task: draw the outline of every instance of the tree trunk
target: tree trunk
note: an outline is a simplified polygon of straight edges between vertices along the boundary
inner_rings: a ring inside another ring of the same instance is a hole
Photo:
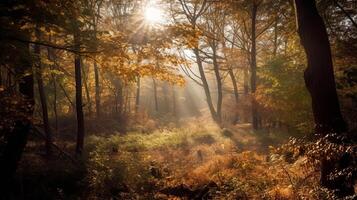
[[[55,120],[55,132],[59,131],[58,130],[58,117],[57,100],[57,81],[56,76],[55,74],[51,72],[51,78],[53,90],[53,96],[54,94],[53,103],[53,108]],[[48,60],[53,61],[55,64],[56,66],[56,59],[52,50],[50,47],[47,47],[47,56]],[[51,34],[49,37],[49,41],[51,42]],[[52,64],[50,69],[52,70],[54,69]]]
[[[170,111],[169,99],[168,94],[169,96],[168,89],[168,85],[166,81],[161,84],[162,86],[163,97],[164,99],[163,106],[163,110],[165,113],[169,113]]]
[[[312,104],[317,133],[324,135],[333,132],[340,132],[345,131],[346,125],[340,112],[340,108],[336,90],[331,52],[328,37],[324,23],[316,8],[315,1],[308,1],[304,2],[300,0],[295,0],[298,23],[298,30],[302,44],[306,53],[308,62],[308,66],[305,72],[305,83],[312,97]]]
[[[213,44],[210,46],[212,46],[213,56],[213,61],[214,73],[216,78],[217,84],[217,97],[216,116],[216,121],[220,126],[222,121],[222,116],[221,111],[223,98],[222,89],[222,83],[219,66],[217,59],[216,51],[217,49],[215,42],[216,41],[212,41]]]
[[[46,136],[45,144],[47,157],[48,156],[49,158],[51,154],[51,152],[52,134],[49,122],[48,111],[46,94],[44,88],[43,80],[42,75],[41,52],[40,45],[35,45],[34,50],[37,57],[37,61],[36,64],[37,68],[35,70],[35,74],[36,76],[40,99],[42,111],[42,116],[44,125],[44,129]],[[40,36],[38,30],[36,30],[36,36],[38,40],[40,40]]]
[[[307,58],[308,64],[304,74],[305,84],[311,96],[312,102],[312,107],[315,124],[315,133],[321,136],[324,136],[331,133],[341,133],[346,130],[347,126],[341,115],[338,97],[337,95],[330,45],[324,22],[319,14],[314,0],[307,1],[305,0],[295,0],[296,14],[297,15],[298,31],[301,43],[305,50]],[[349,187],[347,186],[346,182],[337,182],[328,178],[329,174],[333,172],[335,164],[337,164],[322,158],[321,171],[321,177],[320,181],[322,186],[331,189],[338,189],[341,196],[354,193],[353,184]]]
[[[130,93],[126,84],[125,83],[124,99],[125,103],[124,101],[124,116],[128,116],[126,115],[131,112],[130,101]]]
[[[231,79],[233,87],[235,100],[235,106],[234,115],[233,124],[236,124],[237,123],[239,119],[237,107],[238,107],[239,99],[239,95],[238,90],[237,81],[232,68],[229,68],[228,73],[229,71],[229,75]]]
[[[101,115],[101,108],[100,89],[99,76],[99,72],[96,60],[94,54],[94,66],[95,86],[95,96],[96,112],[96,116],[98,119]],[[101,8],[103,1],[98,1],[97,8],[97,12],[95,13],[93,13],[93,29],[95,46],[94,50],[97,51],[97,45],[98,47],[97,41],[98,43],[97,34],[97,26],[100,14]]]
[[[96,61],[94,61],[94,68],[95,84],[95,97],[96,111],[96,115],[98,119],[101,115],[101,111],[100,98],[100,91],[99,76],[99,72],[98,67]]]
[[[256,22],[257,10],[258,6],[255,2],[252,4],[251,23],[251,50],[251,61],[250,65],[251,75],[251,81],[252,107],[252,126],[254,130],[258,130],[258,116],[257,103],[254,96],[255,95],[256,87],[256,67],[257,69],[256,60]]]
[[[51,77],[52,75],[53,89],[54,93],[53,106],[55,121],[55,133],[57,133],[58,129],[58,117],[57,100],[57,81],[56,76],[52,74]]]
[[[157,114],[159,110],[158,105],[157,89],[157,87],[156,80],[154,78],[152,79],[153,81],[153,86],[154,94],[154,98],[155,110]]]
[[[118,91],[119,90],[115,89],[114,96],[114,109],[112,113],[116,116],[117,116],[119,112],[119,107],[118,109],[119,104]]]
[[[86,98],[87,102],[86,103],[88,107],[89,116],[93,115],[92,114],[92,106],[91,102],[90,93],[89,89],[88,82],[89,66],[88,69],[88,71],[86,71],[85,66],[83,63],[83,59],[81,59],[81,67],[84,80],[84,86],[86,94]]]
[[[232,66],[228,66],[228,73],[231,79],[232,83],[235,100],[235,104],[234,113],[233,122],[231,123],[235,124],[239,121],[238,110],[239,97],[237,81],[234,73],[233,70]],[[234,42],[235,38],[233,36],[231,50],[235,49],[234,48]],[[225,43],[223,40],[222,45],[223,49],[227,48],[226,47]],[[225,57],[228,57],[226,56],[228,55],[224,54]],[[224,33],[222,33],[222,34],[224,38]]]
[[[115,88],[116,92],[115,91],[116,97],[116,114],[117,114],[121,117],[124,112],[124,102],[125,104],[124,99],[125,101],[124,96],[124,90],[123,92],[124,88],[123,83],[122,84],[121,80],[117,80],[119,81],[115,84]]]
[[[28,135],[32,124],[32,120],[34,101],[34,94],[33,87],[34,85],[32,69],[32,64],[29,58],[29,45],[24,43],[13,43],[19,50],[19,60],[16,60],[15,66],[16,66],[15,70],[17,77],[21,77],[18,84],[20,94],[23,95],[23,101],[27,106],[22,106],[17,109],[24,114],[25,118],[16,120],[13,129],[4,134],[6,137],[6,143],[3,149],[2,155],[0,158],[0,192],[6,199],[6,195],[11,191],[11,184],[18,166],[18,163],[20,160],[27,142]],[[22,109],[24,107],[27,109]]]
[[[177,119],[177,115],[176,100],[176,93],[175,86],[172,86],[172,112],[175,119]]]
[[[248,77],[248,69],[246,68],[244,68],[244,75],[243,80],[244,78],[243,82],[244,81],[243,85],[244,83],[244,94],[247,96],[249,93]]]
[[[201,58],[199,54],[199,50],[197,46],[196,48],[193,49],[196,59],[196,63],[197,63],[204,90],[206,98],[206,101],[208,105],[212,119],[218,123],[217,114],[213,105],[212,99],[206,76],[204,70]]]
[[[128,91],[126,93],[127,97],[126,95],[127,101],[126,99],[127,103],[127,113],[130,114],[131,112],[131,108],[132,102],[131,104],[130,90],[129,89],[125,90]]]
[[[140,77],[138,77],[137,80],[136,96],[135,109],[135,113],[138,113],[140,105]]]
[[[81,56],[77,54],[75,56],[75,79],[76,99],[76,105],[77,125],[77,133],[76,154],[81,155],[83,150],[84,142],[84,136],[85,132],[84,127],[83,103],[82,98],[82,85],[81,64]],[[76,51],[80,51],[80,41],[79,34],[75,32],[74,37],[74,43]]]
[[[204,90],[206,98],[206,100],[212,118],[216,123],[220,124],[220,120],[214,107],[207,79],[205,73],[201,57],[199,51],[199,44],[197,41],[197,44],[192,49],[195,56],[196,62],[199,71],[201,82],[202,80],[202,86]],[[201,11],[197,11],[196,6],[193,13],[185,9],[184,10],[185,13],[192,26],[192,30],[196,30],[197,24],[196,24],[199,18],[203,13],[202,11],[209,6],[205,0],[201,6]],[[180,1],[182,5],[185,3]]]

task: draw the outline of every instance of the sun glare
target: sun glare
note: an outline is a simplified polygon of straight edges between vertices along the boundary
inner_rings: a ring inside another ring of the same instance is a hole
[[[144,16],[146,21],[152,24],[162,23],[163,21],[163,14],[162,10],[156,7],[152,6],[148,6],[145,10]]]

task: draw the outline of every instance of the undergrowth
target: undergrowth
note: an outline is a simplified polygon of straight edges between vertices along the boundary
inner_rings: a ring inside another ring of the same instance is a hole
[[[193,191],[207,187],[208,183],[213,183],[217,186],[209,189],[205,198],[218,199],[334,199],[334,193],[319,186],[319,173],[316,163],[311,162],[311,155],[306,152],[299,152],[303,147],[291,142],[278,148],[270,147],[270,153],[264,154],[246,149],[238,148],[232,136],[237,133],[227,134],[227,130],[222,131],[215,127],[208,128],[200,127],[194,128],[190,127],[185,129],[174,128],[157,130],[150,134],[145,134],[133,132],[123,135],[117,134],[107,137],[92,136],[88,142],[88,175],[93,199],[109,198],[128,199],[167,199],[175,197],[160,192],[168,188],[188,188]],[[181,199],[189,199],[182,194]],[[253,141],[250,145],[256,145]]]
[[[319,183],[321,158],[326,157],[333,161],[343,157],[348,153],[352,158],[350,167],[332,174],[330,178],[337,178],[344,177],[352,179],[356,177],[355,160],[355,147],[349,142],[334,143],[326,138],[318,140],[291,139],[283,144],[269,144],[269,134],[263,138],[255,135],[246,127],[242,125],[236,127],[221,129],[209,123],[192,123],[182,128],[172,127],[158,128],[150,132],[143,132],[135,128],[125,134],[115,133],[111,135],[90,135],[86,141],[85,152],[82,165],[54,160],[44,161],[39,156],[32,153],[26,155],[22,161],[18,183],[24,191],[17,194],[24,194],[27,199],[79,199],[132,199],[228,199],[338,199],[335,192],[322,188]],[[34,153],[38,142],[33,141],[28,146]],[[37,186],[30,191],[26,191],[34,185]],[[278,135],[271,135],[277,140]],[[345,198],[352,199],[356,196]]]

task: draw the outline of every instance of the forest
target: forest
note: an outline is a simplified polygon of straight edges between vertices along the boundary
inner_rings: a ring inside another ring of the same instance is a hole
[[[0,200],[161,200],[242,199],[291,200],[357,199],[357,0],[0,0]]]

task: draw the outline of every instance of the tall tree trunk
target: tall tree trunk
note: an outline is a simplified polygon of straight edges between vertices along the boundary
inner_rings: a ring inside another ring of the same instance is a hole
[[[115,89],[114,96],[114,109],[112,113],[116,116],[118,115],[119,111],[119,104],[118,91],[119,90]]]
[[[233,71],[233,67],[232,66],[228,66],[228,73],[231,79],[232,83],[235,100],[235,105],[233,121],[232,123],[235,124],[238,122],[239,118],[238,113],[238,109],[239,97],[237,81],[235,75]],[[234,48],[234,44],[235,38],[234,35],[231,44],[231,50],[235,49]],[[227,48],[226,47],[225,41],[223,41],[222,44],[223,49]],[[228,55],[224,54],[225,57],[228,57],[226,56]],[[224,38],[224,33],[222,33],[222,34]]]
[[[123,111],[122,113],[124,117],[127,113],[128,105],[128,92],[126,84],[125,84],[123,88]]]
[[[235,100],[235,106],[234,115],[233,124],[236,124],[238,121],[239,120],[238,111],[239,95],[238,90],[237,81],[232,68],[230,67],[228,71],[229,73],[229,75],[231,79],[233,87]]]
[[[44,129],[46,136],[45,145],[46,149],[46,153],[48,157],[51,155],[51,151],[52,135],[50,126],[49,122],[48,111],[46,94],[44,88],[43,80],[42,75],[41,51],[41,49],[39,45],[35,45],[34,50],[37,57],[35,73],[36,76],[40,99],[42,111],[42,116],[44,125]],[[38,40],[42,40],[40,38],[40,34],[38,30],[36,30],[36,36]]]
[[[153,77],[152,81],[153,79],[153,84],[154,96],[154,100],[156,114],[159,110],[158,103],[157,88],[157,84],[155,79]]]
[[[176,120],[177,118],[177,112],[176,97],[176,92],[174,84],[172,87],[172,112],[175,118]]]
[[[116,106],[116,114],[117,114],[121,117],[124,112],[124,105],[125,101],[124,96],[124,85],[120,79],[119,78],[115,84]]]
[[[250,65],[251,75],[251,84],[252,104],[252,126],[254,130],[258,130],[258,116],[257,103],[254,96],[256,91],[256,67],[257,69],[256,60],[256,24],[257,10],[258,6],[254,1],[252,5],[251,22],[251,49],[251,61]]]
[[[140,105],[140,77],[138,77],[137,80],[136,96],[135,109],[135,113],[138,113]]]
[[[131,101],[130,94],[130,90],[126,87],[127,88],[126,91],[126,115],[131,113]]]
[[[214,73],[216,78],[217,84],[217,97],[216,116],[216,122],[220,125],[221,125],[222,119],[222,113],[221,111],[223,98],[222,87],[222,83],[219,66],[216,53],[217,47],[215,41],[212,41],[213,61]]]
[[[307,58],[308,64],[304,74],[305,84],[311,96],[312,102],[312,106],[315,124],[315,131],[318,135],[323,136],[332,133],[340,133],[346,130],[347,128],[346,124],[341,115],[338,97],[337,95],[330,45],[324,22],[319,14],[314,0],[307,1],[305,0],[295,0],[296,14],[297,15],[298,31],[301,43],[305,50]],[[338,189],[340,195],[354,194],[353,184],[350,185],[343,181],[337,182],[329,179],[330,173],[334,171],[335,163],[326,159],[322,159],[321,170],[321,185],[330,189]]]
[[[88,76],[89,72],[89,68],[88,66],[88,71],[86,71],[86,67],[83,63],[83,59],[81,59],[81,67],[84,80],[84,86],[86,94],[86,100],[87,100],[86,104],[88,104],[88,108],[89,116],[93,115],[92,114],[92,105],[91,101],[89,88],[88,83]]]
[[[208,83],[204,70],[201,58],[199,54],[199,50],[196,46],[193,50],[196,58],[196,62],[198,67],[201,79],[205,94],[207,103],[213,120],[217,122],[218,122],[218,118],[213,104],[211,95]]]
[[[53,94],[54,96],[52,104],[53,104],[53,108],[55,120],[55,132],[59,131],[58,130],[58,117],[57,100],[57,79],[55,73],[50,72],[53,90]],[[56,66],[56,59],[53,50],[49,47],[47,47],[47,56],[48,60],[53,61],[55,64]],[[53,65],[52,64],[50,69],[52,70],[54,69]],[[49,37],[49,41],[51,42],[51,34]]]
[[[99,75],[99,71],[96,60],[96,56],[94,54],[94,61],[93,65],[94,69],[95,87],[95,98],[96,112],[96,116],[98,119],[101,115],[101,107],[100,88]],[[98,42],[97,33],[97,27],[99,19],[101,8],[103,1],[96,1],[97,8],[96,9],[96,14],[94,11],[92,16],[93,18],[93,26],[94,40],[95,46],[94,50],[97,51]]]
[[[246,68],[244,68],[243,74],[244,78],[243,76],[244,81],[243,79],[244,82],[243,84],[244,90],[244,94],[247,96],[249,93],[249,91],[248,78],[249,80],[248,75],[248,69]]]
[[[312,0],[304,2],[301,0],[295,0],[298,23],[298,30],[302,44],[306,53],[308,62],[308,66],[305,72],[305,83],[312,97],[312,104],[317,133],[324,135],[325,134],[333,132],[342,132],[347,128],[341,114],[336,89],[332,59],[329,41],[324,23],[316,8],[315,1]]]
[[[100,98],[100,91],[99,76],[99,72],[98,67],[96,61],[94,61],[94,68],[95,84],[95,97],[96,111],[96,115],[98,119],[101,115],[101,111]]]
[[[0,194],[4,195],[5,199],[7,194],[11,191],[11,183],[13,179],[25,147],[27,142],[28,135],[30,131],[32,123],[32,119],[34,102],[34,93],[33,88],[34,84],[33,77],[32,64],[30,60],[29,45],[24,43],[14,43],[13,45],[19,49],[19,57],[15,64],[15,72],[18,77],[21,77],[18,84],[20,94],[23,95],[23,102],[28,106],[22,106],[18,108],[18,111],[22,113],[25,117],[21,119],[18,119],[15,121],[13,129],[5,133],[6,137],[6,143],[3,149],[0,159]]]
[[[77,133],[76,154],[81,155],[83,150],[84,142],[84,136],[85,132],[84,127],[84,116],[83,111],[82,90],[82,85],[81,64],[81,56],[77,54],[75,54],[75,79],[76,99],[76,105],[77,125]],[[78,51],[80,50],[80,37],[78,32],[74,34],[74,40],[75,50]]]
[[[53,108],[55,120],[55,133],[57,133],[58,129],[58,117],[57,100],[57,79],[55,75],[53,74],[51,74],[53,86],[53,92],[54,90],[53,95],[54,95],[53,102]]]
[[[194,53],[200,76],[200,78],[202,82],[202,86],[204,90],[208,107],[212,118],[216,123],[220,124],[220,120],[214,107],[207,79],[205,73],[201,57],[199,51],[199,46],[198,41],[194,48],[192,48],[193,52]],[[185,9],[184,10],[185,13],[192,26],[192,30],[196,30],[197,22],[198,18],[203,14],[203,10],[208,7],[207,1],[203,1],[203,4],[201,5],[201,11],[197,11],[200,10],[200,9],[196,9],[196,6],[193,13]],[[183,7],[186,7],[182,4],[184,4],[184,2],[180,1]]]
[[[166,81],[162,83],[162,88],[164,100],[163,105],[163,110],[165,113],[169,113],[170,111],[168,92],[168,85]]]

